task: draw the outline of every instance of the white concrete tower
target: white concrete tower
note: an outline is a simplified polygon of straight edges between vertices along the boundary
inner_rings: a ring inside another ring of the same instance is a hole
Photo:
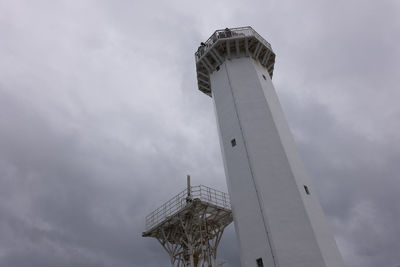
[[[340,267],[345,266],[308,176],[303,166],[271,80],[275,60],[275,56],[269,43],[265,40],[250,27],[217,30],[206,42],[201,45],[195,55],[199,89],[213,98],[218,125],[221,146],[236,231],[239,242],[241,263],[243,267]]]

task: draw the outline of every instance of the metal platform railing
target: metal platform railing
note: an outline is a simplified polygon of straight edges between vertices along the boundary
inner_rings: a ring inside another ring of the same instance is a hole
[[[169,217],[175,214],[187,205],[188,201],[188,194],[187,189],[185,189],[148,215],[146,218],[146,230],[149,230],[153,227]],[[190,195],[191,199],[199,199],[202,201],[222,208],[229,209],[231,208],[230,204],[229,195],[225,193],[211,188],[203,185],[197,186],[191,186],[191,193]]]
[[[272,50],[270,43],[268,42],[261,36],[251,27],[249,25],[245,27],[231,28],[222,30],[218,30],[214,32],[208,40],[204,43],[204,47],[200,46],[199,49],[195,54],[196,61],[198,61],[201,57],[214,43],[220,39],[236,37],[243,36],[253,36],[255,37],[262,43],[267,47]]]

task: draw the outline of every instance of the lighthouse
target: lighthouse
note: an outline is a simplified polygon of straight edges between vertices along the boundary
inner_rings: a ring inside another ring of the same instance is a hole
[[[314,188],[305,170],[280,104],[272,82],[275,59],[275,54],[268,42],[250,27],[224,29],[215,31],[208,40],[202,43],[195,54],[198,89],[212,98],[217,121],[220,142],[235,228],[239,245],[241,266],[248,267],[343,267],[344,263],[315,193]]]

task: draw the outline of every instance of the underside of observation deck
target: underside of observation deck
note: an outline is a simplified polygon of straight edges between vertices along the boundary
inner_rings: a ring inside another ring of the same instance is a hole
[[[202,43],[195,54],[197,74],[198,86],[199,90],[208,95],[211,96],[210,74],[216,70],[218,71],[221,64],[226,60],[230,60],[241,57],[251,57],[258,62],[265,68],[266,68],[271,78],[273,74],[275,59],[275,54],[272,50],[271,45],[253,29],[250,27],[242,27],[238,28],[227,28],[223,30],[216,30],[213,34],[205,43]]]

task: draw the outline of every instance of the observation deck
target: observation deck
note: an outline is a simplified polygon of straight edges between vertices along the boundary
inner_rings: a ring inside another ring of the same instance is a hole
[[[223,210],[227,212],[231,212],[231,208],[230,204],[229,195],[225,193],[211,188],[203,185],[199,185],[197,186],[191,186],[190,193],[188,195],[188,189],[185,189],[148,215],[146,218],[146,233],[150,233],[153,228],[157,228],[158,225],[162,223],[166,223],[176,214],[183,211],[195,201],[199,201],[214,208]]]
[[[246,27],[234,28],[228,28],[215,31],[208,40],[200,45],[195,55],[197,75],[198,85],[199,90],[212,97],[211,91],[210,74],[219,69],[219,66],[226,60],[230,60],[241,57],[250,57],[259,62],[262,66],[266,68],[271,78],[273,74],[275,59],[275,54],[272,50],[271,45],[252,28],[249,26]]]

